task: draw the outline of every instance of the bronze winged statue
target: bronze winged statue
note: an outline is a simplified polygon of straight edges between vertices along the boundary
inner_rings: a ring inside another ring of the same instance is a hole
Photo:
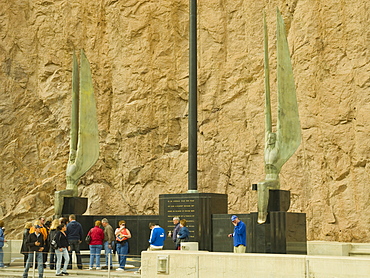
[[[266,18],[264,14],[264,59],[265,81],[265,149],[264,153],[265,171],[266,176],[264,181],[258,183],[257,187],[258,195],[258,223],[263,224],[266,220],[270,189],[280,189],[279,174],[282,167],[291,156],[295,153],[301,142],[301,133],[294,78],[283,18],[279,10],[277,10],[277,84],[278,102],[277,125],[275,134],[272,130],[269,72],[268,41]]]
[[[70,148],[69,158],[66,173],[66,179],[67,185],[65,190],[55,192],[55,216],[61,216],[64,202],[64,197],[78,197],[78,184],[80,177],[86,173],[95,163],[99,156],[99,142],[97,118],[96,104],[93,87],[91,71],[89,62],[83,50],[81,50],[80,65],[80,69],[74,52],[73,56],[72,85],[72,110],[71,115]]]

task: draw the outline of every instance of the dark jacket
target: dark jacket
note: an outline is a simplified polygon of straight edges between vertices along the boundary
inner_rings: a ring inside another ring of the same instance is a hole
[[[49,245],[50,245],[51,242],[54,238],[57,232],[57,229],[54,229],[50,230],[50,231],[48,239],[49,243],[48,241]]]
[[[68,241],[67,236],[62,233],[61,231],[57,231],[55,238],[55,239],[57,243],[58,248],[68,248],[69,244]]]
[[[23,254],[25,254],[29,252],[26,242],[27,242],[27,237],[28,239],[30,229],[24,229],[22,241],[21,252]]]
[[[177,238],[181,239],[185,239],[183,240],[188,241],[189,237],[189,231],[187,227],[185,226],[183,227],[181,227],[179,232],[178,235],[179,237]]]
[[[180,223],[177,223],[173,231],[172,235],[172,239],[175,243],[177,239],[177,235],[181,227],[180,228]]]
[[[37,236],[35,232],[30,234],[29,234],[27,238],[26,244],[30,252],[35,252],[33,251],[39,252],[43,252],[39,250],[41,249],[39,248],[44,247],[44,239],[42,234],[41,233]],[[40,242],[40,245],[35,245],[35,244],[37,241]]]
[[[67,224],[67,234],[68,240],[77,240],[82,241],[83,237],[83,231],[82,227],[80,223],[74,220]]]
[[[4,230],[1,226],[0,228],[0,247],[1,249],[4,245],[5,239],[4,233]]]

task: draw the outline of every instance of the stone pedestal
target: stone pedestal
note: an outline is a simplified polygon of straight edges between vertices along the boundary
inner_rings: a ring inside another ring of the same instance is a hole
[[[71,214],[80,215],[82,215],[87,210],[88,200],[87,198],[77,197],[64,197],[63,209],[62,210],[62,215],[66,215],[67,216]]]
[[[159,199],[160,225],[165,229],[167,234],[169,231],[173,231],[174,227],[172,219],[176,216],[180,217],[180,219],[186,219],[188,228],[190,232],[190,241],[199,243],[199,250],[205,250],[212,251],[212,214],[223,214],[227,213],[228,205],[227,194],[203,193],[186,193],[184,194],[160,194]],[[174,249],[175,245],[171,238],[166,238],[165,249]]]
[[[302,213],[283,212],[279,212],[270,212],[269,222],[262,224],[257,224],[258,214],[256,213],[251,213],[250,221],[247,222],[247,253],[266,253],[289,254],[307,254],[306,225],[306,214]]]
[[[288,210],[290,206],[290,191],[282,190],[269,190],[269,201],[267,211],[288,211]]]
[[[299,213],[287,212],[290,205],[290,192],[282,190],[270,190],[267,221],[263,224],[258,224],[258,212],[250,213],[250,217],[247,222],[247,252],[256,253],[268,253],[291,254],[307,254],[306,223],[306,213]]]

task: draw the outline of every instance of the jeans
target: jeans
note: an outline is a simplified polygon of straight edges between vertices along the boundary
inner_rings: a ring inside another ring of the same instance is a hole
[[[70,248],[69,255],[70,259],[69,262],[68,269],[72,269],[72,251],[76,251],[75,252],[77,260],[77,267],[80,269],[82,269],[82,263],[80,251],[80,241],[78,240],[69,240]]]
[[[60,274],[63,272],[67,272],[67,269],[69,261],[69,256],[67,248],[62,248],[62,250],[61,252],[59,248],[54,250],[57,258],[56,267],[56,274]],[[62,270],[61,271],[62,257],[64,257],[64,265]]]
[[[119,267],[123,269],[125,268],[126,260],[126,255],[128,254],[129,244],[126,240],[125,242],[121,243],[117,242],[117,251],[119,258]]]
[[[44,271],[43,264],[43,253],[41,252],[36,252],[36,261],[38,265],[38,273],[40,278],[44,277],[43,276],[43,269]],[[23,278],[27,278],[28,276],[28,272],[30,267],[33,262],[34,256],[34,252],[30,252],[28,256],[28,257],[25,269],[23,274]]]
[[[24,254],[24,265],[23,263],[25,269],[28,258],[28,253],[24,253],[23,256]]]
[[[109,242],[107,241],[105,242],[104,243],[105,256],[106,262],[106,266],[108,266],[108,259],[110,256],[110,266],[112,267],[113,263],[112,265],[112,253],[114,242],[112,242],[112,245],[110,249],[109,246]]]
[[[56,259],[55,249],[51,248],[50,251],[50,256],[49,265],[51,270],[54,270],[55,269]]]
[[[45,249],[43,251],[43,264],[44,268],[46,268],[46,264],[48,256],[48,254],[49,250]]]
[[[3,255],[4,255],[2,247],[0,247],[0,267],[4,267],[3,259]]]
[[[94,265],[94,261],[96,258],[96,267],[100,267],[100,256],[102,248],[102,245],[89,245],[90,253],[90,263],[89,267],[92,268]]]

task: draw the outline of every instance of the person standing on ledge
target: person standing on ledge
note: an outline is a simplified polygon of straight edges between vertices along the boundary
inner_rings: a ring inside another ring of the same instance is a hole
[[[245,253],[246,249],[246,227],[245,223],[240,220],[235,214],[231,218],[232,223],[234,226],[234,233],[228,235],[228,237],[233,237],[234,247],[234,253]]]

